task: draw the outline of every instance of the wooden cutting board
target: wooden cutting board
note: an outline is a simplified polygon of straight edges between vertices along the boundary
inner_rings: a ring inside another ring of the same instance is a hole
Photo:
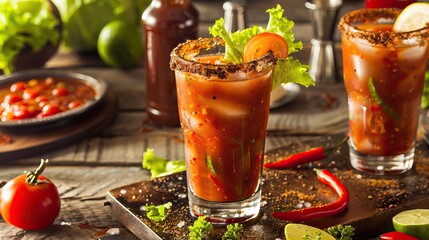
[[[31,156],[35,154],[41,154],[78,141],[88,137],[102,130],[106,125],[112,121],[117,114],[118,106],[116,96],[112,91],[108,91],[105,98],[94,108],[70,119],[44,125],[32,127],[18,128],[0,128],[0,162]]]
[[[318,182],[316,175],[312,168],[326,168],[330,170],[346,185],[350,193],[350,203],[347,210],[333,217],[324,218],[305,222],[310,225],[323,228],[340,224],[350,224],[356,228],[356,239],[363,239],[377,236],[381,232],[390,230],[392,217],[403,210],[415,208],[429,208],[429,149],[424,141],[418,141],[414,168],[404,175],[392,177],[378,177],[362,174],[353,170],[349,164],[348,145],[344,144],[326,159],[320,162],[301,166],[300,168],[288,170],[264,170],[263,195],[261,212],[260,216],[256,221],[245,224],[245,228],[241,239],[285,239],[283,230],[287,222],[270,217],[273,211],[293,209],[299,206],[315,206],[335,201],[337,196],[330,188]],[[137,183],[111,190],[107,194],[108,205],[114,217],[141,239],[187,239],[188,229],[195,219],[191,217],[188,212],[186,193],[186,177],[184,173],[178,174]],[[332,145],[340,141],[343,136],[327,136],[308,144],[292,145],[268,152],[266,161],[272,161],[298,151],[302,151],[312,147]],[[149,220],[142,209],[146,204],[159,205],[168,202],[173,203],[169,216],[163,223],[156,223]],[[225,228],[216,228],[210,239],[220,239],[221,235],[225,232]]]

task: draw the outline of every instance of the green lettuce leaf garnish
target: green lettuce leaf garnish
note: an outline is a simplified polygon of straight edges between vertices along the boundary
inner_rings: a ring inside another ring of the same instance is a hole
[[[209,32],[214,37],[222,37],[226,43],[224,61],[235,64],[243,63],[243,54],[245,45],[251,37],[258,34],[266,31],[278,34],[284,38],[288,44],[289,54],[301,50],[303,46],[301,41],[296,42],[294,36],[292,29],[294,26],[294,22],[289,20],[285,17],[283,17],[284,9],[278,4],[276,8],[268,9],[267,12],[269,15],[269,21],[266,28],[259,26],[253,26],[253,27],[231,33],[227,32],[224,26],[224,19],[217,20],[213,26],[209,28]],[[308,72],[309,66],[301,64],[299,61],[294,59],[289,55],[288,58],[283,60],[277,60],[277,65],[274,70],[273,77],[272,90],[283,83],[293,82],[301,84],[307,87],[316,84]]]
[[[55,29],[59,24],[59,21],[51,11],[48,1],[42,0],[30,0],[26,1],[0,1],[0,67],[7,75],[15,70],[14,62],[17,57],[25,47],[29,47],[34,52],[38,52],[48,43],[56,44],[60,37],[60,32]]]
[[[162,158],[159,157],[155,155],[153,149],[148,148],[145,152],[144,151],[143,158],[142,167],[146,169],[150,170],[152,178],[169,175],[175,173],[181,172],[186,170],[186,165],[184,160],[169,160]]]
[[[156,206],[154,205],[147,205],[145,206],[146,216],[151,220],[157,222],[161,222],[165,220],[167,216],[167,209],[171,208],[172,204],[173,203],[169,202],[168,203],[161,205]]]

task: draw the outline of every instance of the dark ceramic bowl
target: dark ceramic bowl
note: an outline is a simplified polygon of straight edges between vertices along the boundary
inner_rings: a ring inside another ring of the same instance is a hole
[[[28,70],[26,71],[21,71],[13,73],[9,75],[4,75],[0,76],[0,88],[11,85],[12,83],[20,81],[27,81],[33,79],[41,79],[49,77],[64,79],[69,79],[73,81],[78,81],[83,82],[93,88],[95,92],[95,96],[94,99],[83,105],[74,109],[68,110],[54,115],[41,118],[33,118],[18,120],[0,121],[0,129],[13,128],[34,127],[56,123],[61,122],[65,122],[83,114],[89,111],[95,107],[105,98],[107,91],[107,84],[104,80],[98,79],[84,74],[54,70]]]

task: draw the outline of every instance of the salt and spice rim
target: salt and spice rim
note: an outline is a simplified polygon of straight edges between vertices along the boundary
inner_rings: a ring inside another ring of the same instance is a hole
[[[215,77],[221,79],[226,79],[229,75],[240,71],[246,74],[253,72],[261,72],[275,66],[275,59],[276,59],[271,51],[262,57],[252,61],[240,64],[212,64],[204,62],[198,62],[193,60],[195,56],[206,50],[218,49],[217,53],[222,55],[222,48],[226,45],[222,38],[216,37],[218,38],[201,38],[190,40],[180,44],[171,52],[170,68],[175,71],[186,72],[200,75],[208,78]]]
[[[404,32],[382,31],[372,31],[361,29],[358,24],[371,23],[377,23],[377,20],[383,19],[390,20],[395,20],[403,10],[394,8],[376,8],[374,9],[361,9],[352,11],[341,17],[338,28],[345,35],[352,38],[356,38],[367,41],[369,44],[383,46],[390,46],[400,44],[408,39],[417,39],[416,43],[422,45],[429,41],[429,23],[423,28],[412,31]]]

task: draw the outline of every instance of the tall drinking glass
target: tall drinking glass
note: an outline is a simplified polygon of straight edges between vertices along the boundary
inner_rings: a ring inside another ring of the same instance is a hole
[[[172,51],[170,66],[175,71],[180,120],[185,142],[185,154],[187,169],[188,196],[190,211],[193,216],[204,216],[215,225],[222,225],[234,222],[243,222],[254,218],[258,215],[260,207],[262,169],[265,138],[269,112],[272,72],[274,65],[274,56],[270,53],[261,58],[251,62],[235,65],[222,63],[221,59],[224,50],[223,41],[218,38],[202,38],[181,44]]]
[[[340,19],[339,28],[342,32],[342,41],[344,80],[348,98],[350,138],[350,156],[351,164],[355,169],[376,174],[398,174],[409,170],[413,164],[414,153],[420,108],[420,104],[428,54],[429,26],[412,32],[394,32],[392,28],[394,21],[401,11],[397,9],[362,9],[348,13]]]

